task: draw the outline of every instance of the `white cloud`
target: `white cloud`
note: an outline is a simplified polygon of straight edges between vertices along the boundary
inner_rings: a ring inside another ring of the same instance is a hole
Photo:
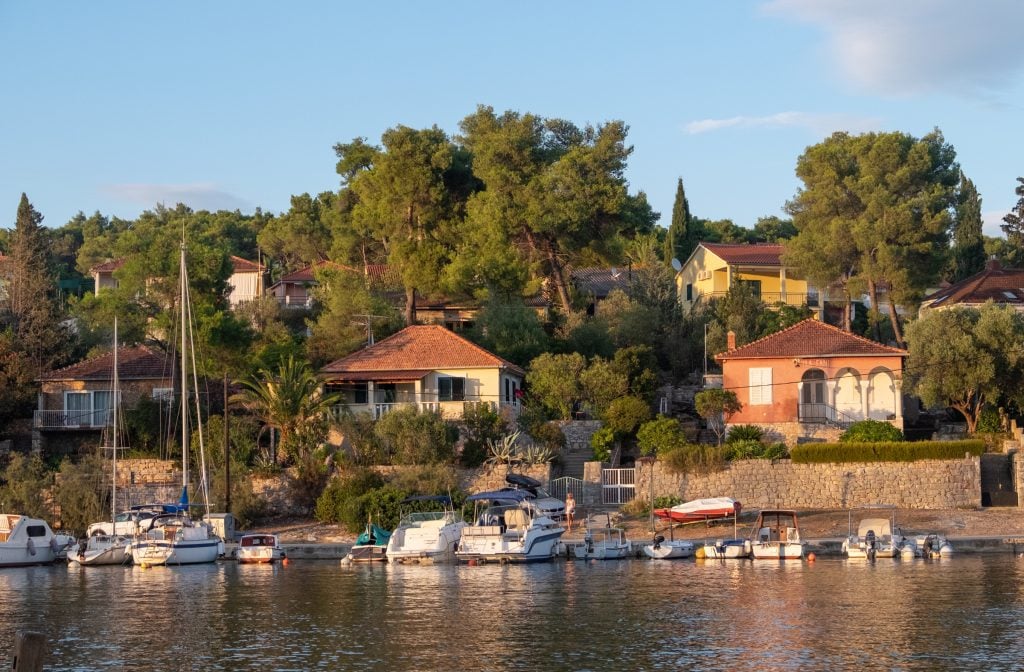
[[[1005,237],[1001,227],[1003,223],[1003,218],[1009,211],[988,211],[982,213],[983,229],[983,233],[988,236],[999,237]]]
[[[731,128],[778,128],[791,127],[804,128],[812,131],[817,135],[827,135],[837,131],[847,131],[855,133],[878,129],[881,124],[880,119],[839,114],[814,114],[802,112],[788,111],[765,116],[737,116],[721,119],[703,119],[686,123],[685,130],[688,134],[699,134]]]
[[[162,184],[131,183],[105,185],[100,189],[106,194],[125,201],[141,204],[148,207],[160,203],[172,208],[180,202],[196,210],[248,210],[252,208],[245,200],[225,191],[210,183],[180,184]]]
[[[907,95],[936,91],[960,94],[980,94],[1009,85],[1024,69],[1024,49],[1020,49],[1020,28],[1024,23],[1024,3],[1019,0],[985,0],[978,2],[963,0],[772,0],[763,6],[765,11],[822,27],[828,35],[828,45],[842,73],[855,85],[868,91],[889,95]]]

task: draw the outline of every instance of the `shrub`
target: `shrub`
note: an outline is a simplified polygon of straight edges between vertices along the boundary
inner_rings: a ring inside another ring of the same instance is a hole
[[[726,466],[725,449],[717,446],[699,445],[680,445],[659,455],[659,460],[663,461],[667,469],[672,473],[705,475],[723,470]]]
[[[840,436],[840,442],[895,442],[904,440],[904,436],[901,430],[887,422],[875,420],[863,420],[852,423],[848,429]]]
[[[565,446],[567,441],[564,433],[557,422],[552,421],[539,424],[529,431],[530,436],[538,443],[552,452],[560,452]]]
[[[976,428],[976,433],[998,433],[1003,431],[1002,421],[998,409],[987,406],[981,410]]]
[[[802,444],[791,449],[791,457],[794,463],[837,463],[890,461],[905,462],[928,459],[962,459],[965,454],[980,455],[985,451],[984,442],[976,440],[959,441],[887,442],[863,443],[854,443]]]
[[[458,476],[453,467],[446,465],[434,464],[411,467],[397,470],[388,483],[394,487],[412,494],[425,495],[446,495],[450,493],[454,497],[458,491]]]
[[[733,443],[739,441],[761,441],[764,435],[763,430],[756,425],[735,425],[729,429],[726,439],[726,443]]]
[[[383,477],[371,470],[364,468],[357,468],[342,476],[330,480],[317,500],[314,512],[316,519],[322,522],[341,522],[343,518],[343,509],[347,507],[349,503],[371,490],[382,487],[384,483]]]
[[[355,464],[366,466],[385,463],[387,460],[381,443],[374,431],[376,422],[370,413],[358,413],[344,412],[338,422],[338,426],[344,437],[349,449],[352,460]]]
[[[637,445],[642,455],[660,454],[664,451],[677,447],[686,443],[680,424],[677,419],[659,415],[658,417],[642,424],[637,433]]]
[[[329,481],[333,462],[324,449],[318,449],[311,452],[295,454],[295,476],[289,480],[289,490],[292,501],[306,512],[311,512],[315,509],[318,499],[324,491]]]
[[[44,492],[53,482],[53,474],[47,470],[46,465],[38,455],[25,456],[19,453],[13,453],[6,467],[0,475],[0,500],[5,511],[15,512],[34,517],[48,518],[52,512],[47,510],[44,500]]]
[[[444,420],[438,412],[420,412],[415,406],[391,411],[378,420],[374,432],[390,457],[392,464],[401,465],[426,464],[451,461],[454,457],[454,446],[456,430]]]
[[[84,533],[89,524],[98,520],[110,518],[110,480],[109,463],[98,455],[87,455],[77,464],[66,458],[62,463],[54,494],[61,511],[61,528]]]
[[[778,459],[785,458],[788,454],[788,449],[785,444],[780,442],[769,444],[747,439],[726,443],[725,451],[728,460],[760,459]]]
[[[590,443],[593,450],[594,461],[607,462],[611,459],[611,452],[615,442],[615,436],[613,431],[607,427],[600,427],[591,437]]]
[[[487,440],[496,440],[506,433],[507,429],[505,421],[489,404],[466,404],[463,417],[462,434],[464,439],[459,461],[465,466],[471,468],[479,466],[483,463],[487,456]]]

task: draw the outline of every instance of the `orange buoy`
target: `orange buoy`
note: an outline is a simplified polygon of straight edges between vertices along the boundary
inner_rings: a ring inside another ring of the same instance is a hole
[[[807,558],[808,562],[815,562],[816,558],[816,554],[812,552],[808,554]]]
[[[290,562],[289,561],[287,557],[283,557],[285,558],[282,558],[282,565],[286,565]]]

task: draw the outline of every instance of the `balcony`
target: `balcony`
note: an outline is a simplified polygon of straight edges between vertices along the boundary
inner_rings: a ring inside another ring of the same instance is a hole
[[[756,297],[768,306],[771,307],[779,303],[796,306],[805,305],[813,307],[818,304],[819,296],[818,292],[803,293],[789,292],[759,292]],[[705,292],[697,294],[694,303],[707,302],[716,299],[725,298],[727,291],[715,291],[713,292]]]
[[[335,420],[339,420],[347,413],[371,413],[373,420],[378,420],[389,412],[399,408],[415,407],[421,412],[439,412],[447,419],[456,419],[464,417],[465,411],[470,407],[485,405],[491,408],[495,407],[494,402],[482,401],[396,401],[394,402],[353,403],[332,405],[331,413]],[[500,403],[498,410],[510,412],[514,418],[519,415],[520,405],[517,400],[511,403]]]
[[[111,416],[111,409],[91,411],[85,410],[80,411],[79,410],[35,410],[33,417],[33,428],[41,430],[95,430],[104,428],[110,424]]]

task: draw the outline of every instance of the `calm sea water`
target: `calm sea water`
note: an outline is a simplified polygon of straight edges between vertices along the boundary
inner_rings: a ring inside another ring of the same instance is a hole
[[[295,561],[283,567],[224,564],[163,569],[50,567],[0,570],[0,643],[9,662],[15,630],[26,628],[45,632],[51,646],[46,670],[637,670],[832,669],[1022,669],[1024,659],[1024,560],[1008,554],[937,560],[858,562],[822,558],[815,563],[623,560],[600,563],[566,562],[526,566],[346,566],[326,561]]]

